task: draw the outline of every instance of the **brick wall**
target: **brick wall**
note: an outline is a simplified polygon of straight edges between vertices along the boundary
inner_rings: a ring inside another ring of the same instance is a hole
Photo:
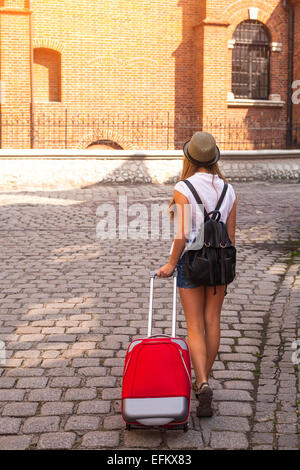
[[[267,2],[242,0],[237,2],[217,1],[206,2],[208,7],[206,13],[206,17],[199,28],[204,39],[203,47],[205,59],[203,89],[204,98],[203,115],[212,118],[217,114],[225,118],[231,118],[238,119],[251,116],[256,118],[263,110],[265,117],[282,118],[286,117],[286,107],[275,109],[251,107],[236,108],[227,106],[227,92],[232,91],[231,82],[231,71],[232,49],[228,47],[228,41],[232,40],[235,29],[241,22],[249,19],[249,6],[258,8],[257,19],[266,25],[270,33],[272,42],[278,42],[282,44],[282,52],[271,52],[271,89],[270,94],[280,94],[282,100],[286,101],[287,91],[287,16],[280,3],[281,2],[271,0]]]
[[[295,16],[295,26],[294,49],[294,80],[299,82],[296,89],[294,90],[296,93],[297,103],[294,103],[293,108],[294,113],[293,118],[294,122],[300,124],[300,66],[300,31],[299,27],[300,21],[300,0],[294,0]]]
[[[227,105],[227,94],[231,89],[231,49],[227,46],[238,24],[249,17],[249,6],[258,8],[258,19],[268,26],[273,41],[283,44],[281,52],[271,52],[271,94],[280,94],[282,100],[286,101],[287,87],[287,16],[279,0],[206,1],[150,0],[73,0],[32,0],[33,45],[36,50],[34,67],[35,113],[55,113],[62,123],[66,116],[67,107],[69,120],[74,113],[102,116],[115,113],[143,118],[148,115],[154,115],[154,123],[144,121],[143,128],[101,125],[79,126],[67,133],[63,127],[49,125],[49,139],[42,140],[41,132],[35,127],[36,146],[61,146],[82,147],[104,139],[111,140],[122,147],[151,148],[151,138],[156,146],[179,148],[195,129],[185,125],[189,116],[196,115],[199,120],[242,120],[246,117],[259,118],[263,112],[263,119],[286,119],[286,105],[277,108],[231,107]],[[0,2],[1,54],[1,80],[7,81],[7,101],[2,106],[2,112],[28,110],[30,101],[29,60],[29,16],[26,11],[29,1],[4,0]],[[12,145],[10,133],[2,131],[2,145],[26,146],[26,138]],[[155,127],[156,120],[166,125],[175,119],[177,123],[161,136],[161,126]],[[20,8],[14,13],[5,11],[5,7]],[[48,98],[52,98],[51,102],[44,102]]]
[[[9,124],[9,117],[15,115],[20,117],[22,112],[28,118],[29,114],[30,96],[30,60],[29,37],[29,16],[26,10],[24,10],[24,0],[13,2],[12,0],[7,3],[3,1],[0,6],[3,8],[0,15],[0,59],[1,81],[4,87],[5,93],[5,100],[0,104],[3,119],[1,123],[3,131],[1,133],[1,146],[4,148],[10,147],[16,133],[18,134],[18,143],[23,142],[25,148],[28,147],[30,132],[28,125],[13,129]],[[12,6],[17,9],[12,11]],[[7,11],[3,7],[9,7]],[[17,143],[16,147],[21,147]]]

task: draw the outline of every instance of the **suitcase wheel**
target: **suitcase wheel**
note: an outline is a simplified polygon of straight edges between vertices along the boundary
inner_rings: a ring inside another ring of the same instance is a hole
[[[189,424],[188,423],[184,424],[184,428],[183,426],[184,432],[187,432],[189,427]]]
[[[126,424],[126,430],[130,431],[131,429],[131,425],[130,424]]]

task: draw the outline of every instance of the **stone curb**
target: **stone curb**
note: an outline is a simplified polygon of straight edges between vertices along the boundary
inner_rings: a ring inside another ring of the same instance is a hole
[[[162,159],[157,157],[152,159],[130,159],[126,160],[81,158],[72,159],[65,158],[53,159],[27,158],[16,160],[10,158],[6,159],[0,159],[0,187],[6,190],[11,190],[77,188],[89,186],[100,183],[140,183],[173,184],[180,179],[182,164],[182,159],[166,158]],[[286,158],[282,161],[278,159],[273,160],[269,159],[241,160],[229,160],[220,161],[220,168],[225,177],[230,181],[266,181],[278,180],[299,181],[300,167],[300,156],[296,158]]]

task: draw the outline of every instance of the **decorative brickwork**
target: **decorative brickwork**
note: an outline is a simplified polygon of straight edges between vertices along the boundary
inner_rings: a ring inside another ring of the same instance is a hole
[[[14,143],[3,127],[0,144],[4,149],[11,146],[30,148],[30,18],[32,19],[33,77],[33,110],[35,119],[31,131],[35,148],[43,144],[38,141],[41,131],[38,127],[40,113],[80,114],[94,116],[120,113],[142,117],[169,113],[172,130],[168,135],[171,147],[179,148],[182,139],[187,140],[195,129],[191,125],[183,137],[174,124],[180,114],[181,123],[196,116],[198,121],[217,120],[242,122],[246,119],[266,122],[270,120],[287,122],[288,60],[288,14],[280,0],[231,0],[182,1],[174,0],[132,0],[90,1],[42,0],[1,0],[0,4],[1,64],[1,80],[4,84],[6,98],[0,103],[1,113],[28,113],[28,126],[19,133],[20,141]],[[265,24],[270,36],[270,103],[235,102],[232,93],[232,56],[234,31],[241,22],[253,18]],[[115,132],[119,140],[115,143],[122,148],[147,148],[150,139],[138,129],[136,142],[122,133],[122,128]],[[80,140],[68,135],[67,147],[91,145],[89,135],[101,134],[103,129],[80,129]],[[300,79],[300,31],[295,27],[294,79]],[[300,1],[293,0],[295,8],[295,26],[300,22]],[[300,104],[294,107],[294,121],[300,122]],[[215,129],[217,140],[224,141],[220,130]],[[56,145],[66,147],[65,139],[59,138]],[[51,141],[51,131],[44,129],[48,134]],[[253,149],[258,145],[253,139]],[[155,131],[155,124],[150,126]]]

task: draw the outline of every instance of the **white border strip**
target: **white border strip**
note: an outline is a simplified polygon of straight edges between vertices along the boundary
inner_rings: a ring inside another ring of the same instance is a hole
[[[83,159],[120,160],[150,160],[154,159],[169,160],[176,160],[184,158],[182,150],[138,150],[134,151],[126,150],[109,150],[53,149],[0,149],[0,159],[16,159],[20,158],[45,159]],[[258,159],[295,158],[300,158],[300,149],[288,150],[273,150],[250,150],[222,151],[221,154],[222,159],[249,159],[249,157]]]

